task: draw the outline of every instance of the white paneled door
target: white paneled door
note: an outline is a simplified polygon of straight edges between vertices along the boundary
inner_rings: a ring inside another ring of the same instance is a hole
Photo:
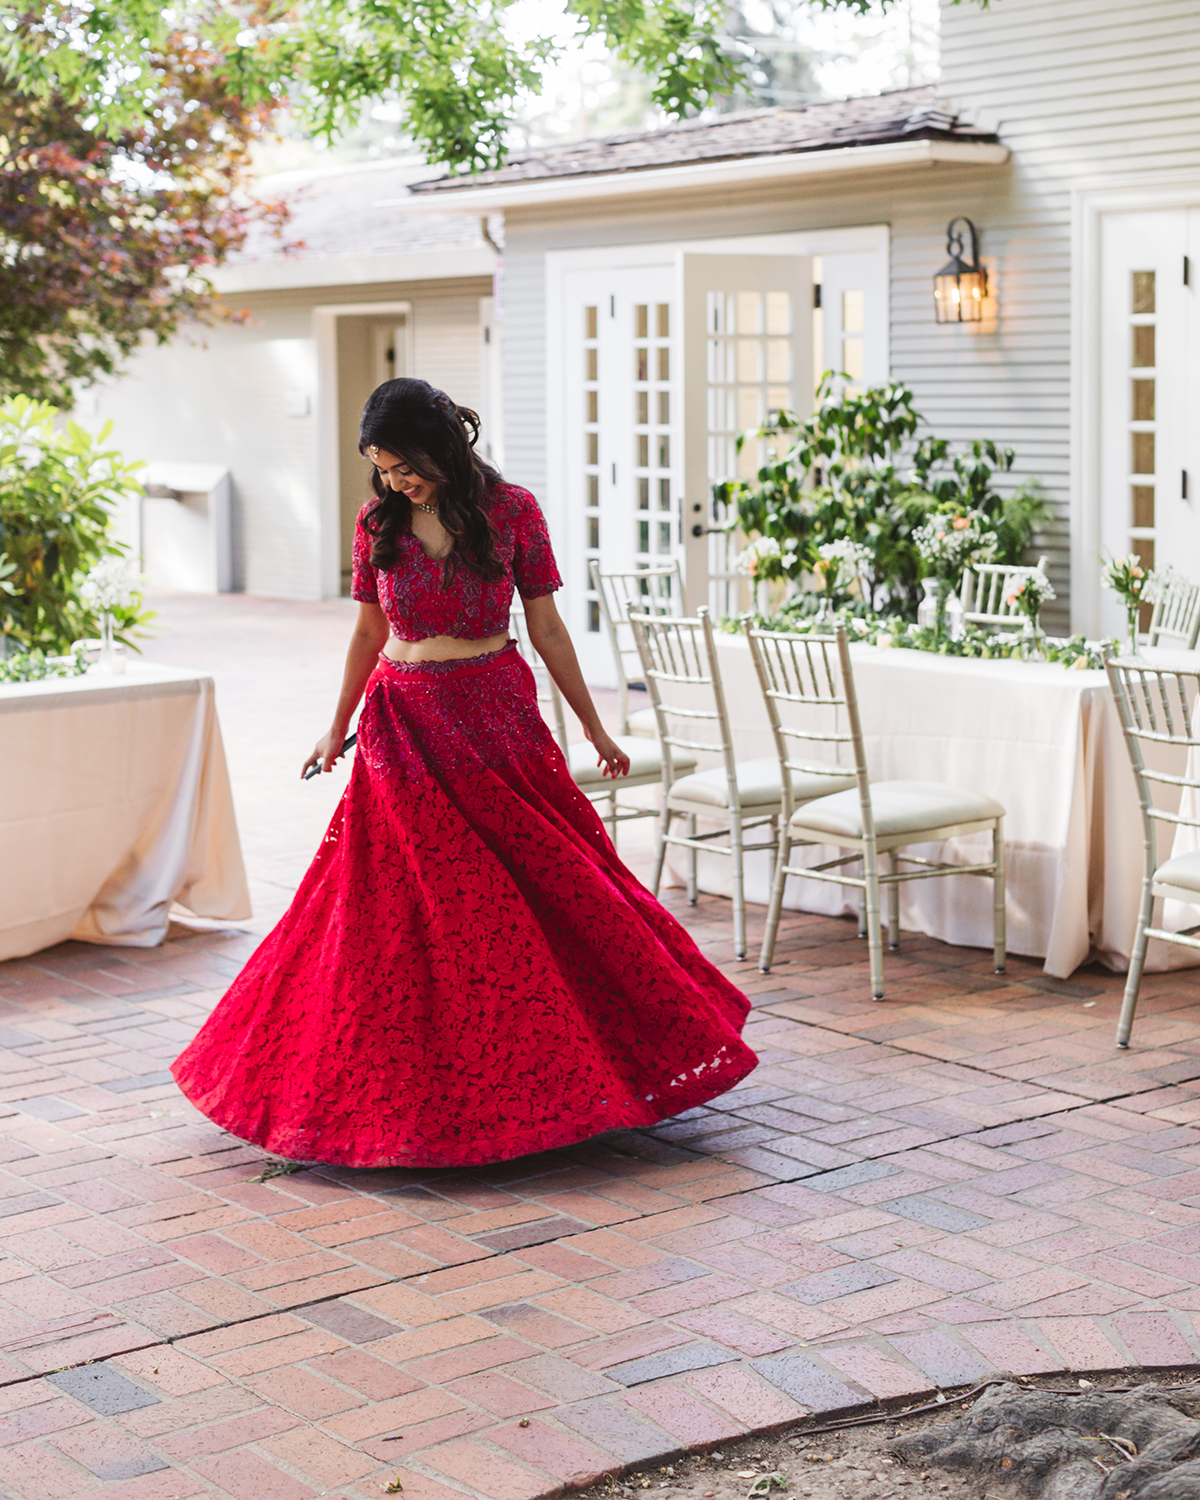
[[[597,684],[615,680],[609,644],[601,629],[599,603],[588,578],[589,563],[598,560],[602,571],[625,571],[675,559],[680,548],[678,331],[673,269],[667,265],[600,271],[569,272],[564,284],[564,460],[566,607],[585,676]]]
[[[737,433],[761,424],[771,410],[783,407],[809,413],[812,399],[812,258],[792,255],[722,255],[685,252],[653,265],[566,269],[561,286],[562,389],[551,392],[551,409],[561,411],[563,605],[589,682],[615,682],[614,666],[587,571],[592,560],[610,572],[682,561],[689,609],[708,603],[720,615],[736,613],[745,600],[731,571],[726,537],[712,533],[711,485],[719,480],[754,472],[763,456],[754,443],[736,452]]]
[[[766,455],[761,444],[749,443],[737,451],[737,435],[762,424],[771,411],[785,408],[807,416],[813,405],[813,266],[812,257],[686,253],[682,257],[684,327],[686,496],[684,510],[685,577],[689,609],[707,603],[719,617],[739,613],[749,602],[745,584],[732,570],[732,557],[739,540],[710,528],[724,517],[714,514],[710,496],[713,484],[733,477],[752,477]]]
[[[1170,565],[1193,581],[1200,581],[1200,239],[1199,207],[1104,216],[1101,233],[1100,430],[1100,535],[1105,557],[1137,552],[1146,567]],[[1124,624],[1121,606],[1108,591],[1102,591],[1100,625],[1103,634],[1120,635]]]

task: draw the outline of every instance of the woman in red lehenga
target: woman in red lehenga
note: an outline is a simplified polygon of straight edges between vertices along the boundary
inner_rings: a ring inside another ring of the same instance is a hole
[[[532,675],[507,634],[514,584],[524,602],[530,636],[610,775],[627,773],[628,759],[601,726],[552,596],[561,585],[541,512],[530,493],[506,483],[473,452],[478,419],[423,381],[394,379],[372,394],[361,421],[360,450],[371,459],[374,496],[357,518],[352,593],[360,608],[334,722],[305,765],[333,766],[360,698],[364,698],[352,775],[325,839],[288,909],[173,1068],[181,1089],[205,1114],[232,1133],[284,1158],[365,1167],[427,1167],[487,1163],[575,1143],[610,1129],[648,1125],[722,1094],[755,1068],[756,1058],[739,1036],[749,1003],[701,954],[683,929],[624,867],[539,713]]]

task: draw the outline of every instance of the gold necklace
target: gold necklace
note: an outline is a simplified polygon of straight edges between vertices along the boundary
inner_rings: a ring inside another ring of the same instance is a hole
[[[436,514],[438,509],[437,504],[422,504],[417,502],[409,501],[412,508],[428,514]]]

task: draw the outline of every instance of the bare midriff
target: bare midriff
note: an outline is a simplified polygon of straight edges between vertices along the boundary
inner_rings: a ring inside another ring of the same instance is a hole
[[[468,639],[445,635],[437,635],[410,642],[390,635],[382,654],[393,661],[411,663],[468,659],[501,649],[509,639],[507,632],[480,639]]]

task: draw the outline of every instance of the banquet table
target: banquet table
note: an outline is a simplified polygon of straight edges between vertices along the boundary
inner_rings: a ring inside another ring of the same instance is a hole
[[[1046,974],[1065,978],[1090,957],[1123,971],[1132,945],[1143,869],[1142,827],[1135,786],[1117,712],[1103,671],[1069,670],[1057,664],[975,659],[858,645],[851,648],[868,765],[873,780],[901,779],[954,784],[986,793],[1004,804],[1009,952],[1044,958]],[[901,926],[963,946],[991,947],[991,887],[986,878],[952,878],[910,882],[901,887]],[[718,637],[718,654],[736,755],[743,760],[775,755],[775,747],[746,639],[732,635]],[[832,914],[849,912],[857,896],[826,884],[791,879],[784,899],[788,908]],[[990,856],[990,833],[916,847],[910,852],[967,863]],[[699,857],[700,889],[723,894],[731,892],[730,860],[717,855]],[[765,903],[770,891],[770,856],[760,853],[746,856],[747,900]],[[1156,942],[1151,945],[1149,968],[1183,967],[1197,961],[1188,950]],[[814,847],[794,851],[794,862],[816,864],[837,851]],[[1200,911],[1180,906],[1171,916],[1174,929],[1200,920]],[[672,848],[669,863],[676,877],[683,875],[685,852]],[[1169,829],[1159,852],[1162,859],[1171,852]]]
[[[250,916],[250,905],[211,678],[201,673],[138,663],[119,676],[96,674],[0,686],[0,960],[25,955],[69,938],[121,946],[150,947],[164,940],[173,904],[196,916],[235,920]]]

